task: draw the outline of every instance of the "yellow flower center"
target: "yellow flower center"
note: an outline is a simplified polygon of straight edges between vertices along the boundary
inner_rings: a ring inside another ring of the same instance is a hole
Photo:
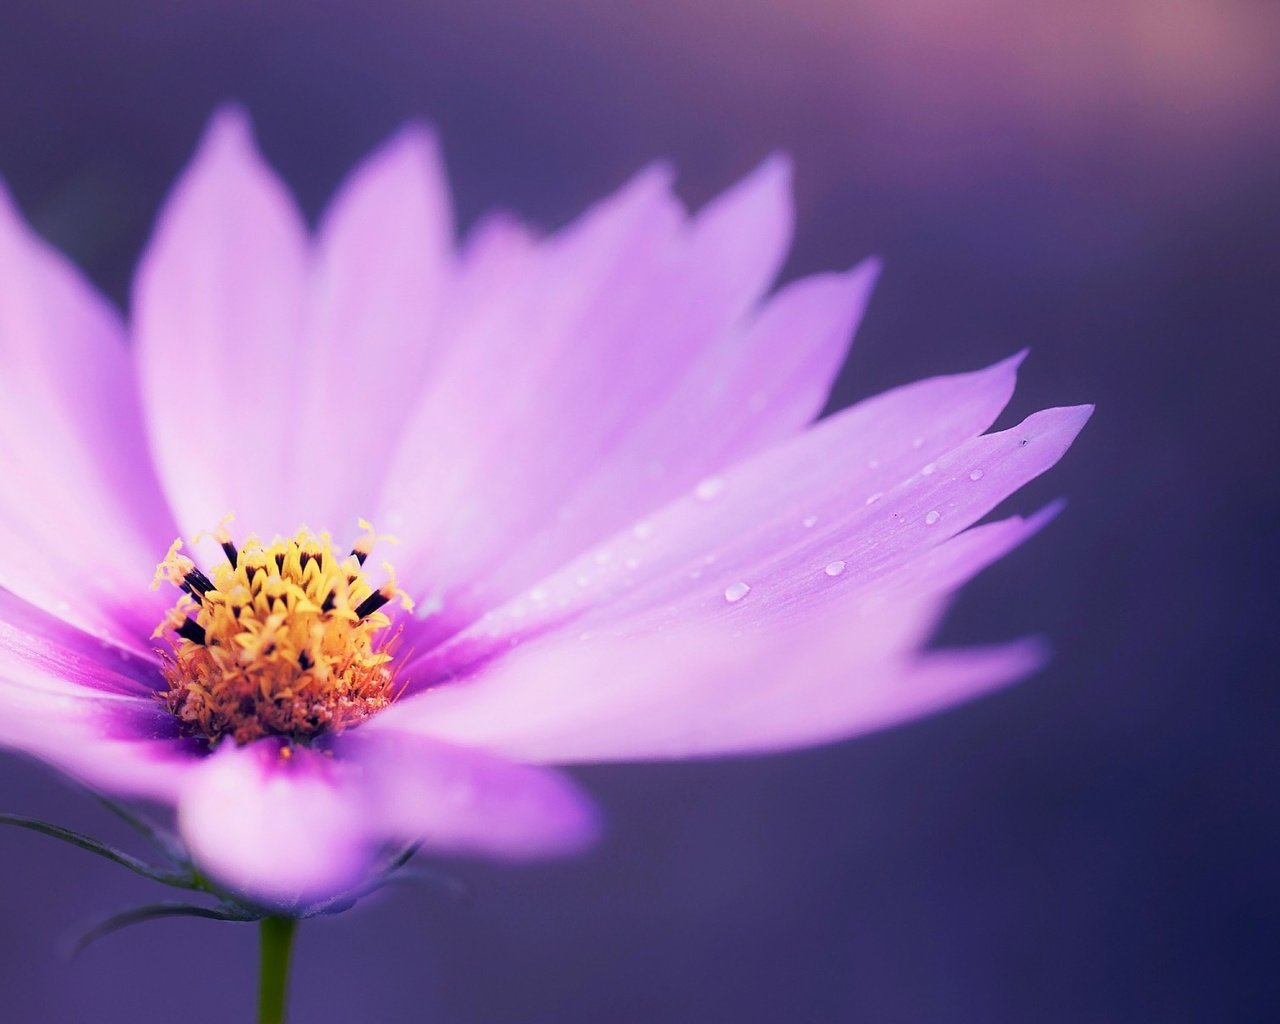
[[[344,558],[336,555],[329,534],[300,529],[295,536],[264,544],[251,534],[238,549],[224,524],[213,534],[226,557],[208,577],[182,551],[182,540],[176,540],[157,569],[155,586],[166,579],[184,592],[153,634],[169,637],[172,650],[163,657],[168,690],[159,695],[188,732],[215,744],[228,735],[241,745],[271,734],[305,742],[323,733],[337,733],[388,706],[395,698],[390,619],[381,609],[394,599],[411,608],[387,564],[388,582],[374,589],[362,569],[376,538],[368,523],[360,521],[365,533]]]

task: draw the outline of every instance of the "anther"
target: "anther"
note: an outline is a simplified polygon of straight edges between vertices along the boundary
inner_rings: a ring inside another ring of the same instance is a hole
[[[177,634],[190,641],[199,645],[204,645],[206,642],[206,632],[204,628],[192,619],[186,618],[176,630]]]
[[[394,595],[380,590],[373,593],[357,606],[355,613],[357,617],[363,619],[388,603]]]
[[[214,585],[202,571],[194,567],[184,575],[183,579],[189,592],[195,597],[200,598],[205,594],[214,589]]]
[[[228,540],[221,543],[221,547],[228,561],[232,568],[236,568],[238,563],[238,552],[234,543]]]

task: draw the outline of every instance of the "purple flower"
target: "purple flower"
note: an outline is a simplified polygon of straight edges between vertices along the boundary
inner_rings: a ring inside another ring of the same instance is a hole
[[[873,263],[771,289],[792,231],[786,161],[773,159],[693,216],[678,204],[664,168],[650,168],[563,230],[542,238],[508,215],[488,217],[456,245],[447,188],[433,137],[410,127],[354,171],[311,234],[282,184],[257,155],[243,115],[220,113],[165,207],[134,281],[130,326],[0,198],[0,743],[37,756],[100,791],[175,806],[180,834],[202,870],[251,899],[275,904],[322,897],[356,883],[391,843],[514,859],[574,852],[598,832],[592,805],[553,764],[757,753],[828,742],[925,714],[1025,675],[1043,658],[1034,641],[962,651],[921,651],[954,589],[1037,531],[1056,511],[973,526],[1002,499],[1061,458],[1091,409],[1047,409],[1008,431],[984,434],[1011,395],[1020,355],[982,371],[903,386],[815,424],[877,273]],[[400,540],[383,542],[356,527],[364,516]]]

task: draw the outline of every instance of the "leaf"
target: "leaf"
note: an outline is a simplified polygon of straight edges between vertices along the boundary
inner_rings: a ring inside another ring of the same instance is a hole
[[[207,907],[202,905],[171,902],[161,902],[141,906],[115,913],[93,924],[70,943],[69,958],[77,956],[90,945],[100,939],[132,925],[167,917],[191,917],[221,921],[246,922],[259,920],[263,915],[228,906]]]
[[[11,825],[40,833],[70,844],[118,864],[144,877],[173,887],[189,889],[197,887],[195,878],[190,872],[169,870],[154,866],[121,850],[94,838],[41,820],[18,815],[0,814],[0,825]]]
[[[165,856],[176,863],[186,864],[189,860],[187,852],[184,846],[175,834],[106,796],[91,790],[91,795],[106,808],[119,817],[137,831],[160,850]]]

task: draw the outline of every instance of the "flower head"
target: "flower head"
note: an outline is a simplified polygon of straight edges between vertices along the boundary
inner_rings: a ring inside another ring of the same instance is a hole
[[[243,115],[219,113],[161,215],[136,277],[128,324],[0,198],[0,390],[0,743],[39,756],[101,791],[174,805],[181,836],[203,871],[248,899],[275,904],[322,898],[357,882],[390,843],[518,859],[580,850],[598,831],[592,805],[555,764],[750,753],[831,741],[933,711],[1028,673],[1043,656],[1034,642],[942,653],[921,650],[954,588],[1038,530],[1056,510],[974,526],[1002,499],[1058,460],[1089,416],[1088,407],[1044,410],[1008,431],[985,433],[1012,393],[1018,356],[976,373],[926,380],[868,400],[814,425],[877,272],[872,263],[771,289],[790,239],[787,165],[775,158],[693,216],[681,208],[662,169],[649,169],[566,228],[543,238],[507,215],[484,219],[457,246],[441,164],[430,133],[410,127],[355,171],[311,233],[281,183],[256,152]],[[397,576],[369,559],[377,539],[364,515],[398,535]]]

